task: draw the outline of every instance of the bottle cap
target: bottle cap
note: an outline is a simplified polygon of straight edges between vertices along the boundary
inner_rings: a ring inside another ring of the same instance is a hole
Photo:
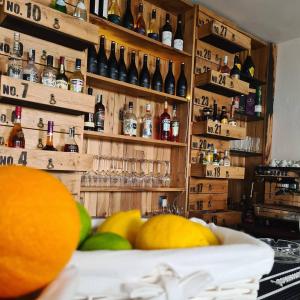
[[[133,102],[129,102],[129,106],[128,104],[129,108],[129,109],[133,109]]]
[[[28,58],[31,60],[35,61],[35,49],[31,48],[30,47],[28,54]]]
[[[60,56],[60,64],[64,64],[65,58],[64,56]]]
[[[88,90],[88,95],[93,95],[93,88],[89,87]]]
[[[103,96],[98,94],[96,96],[96,103],[98,103],[102,102]]]
[[[69,135],[70,137],[74,137],[75,135],[75,127],[71,127],[70,129],[69,127]]]
[[[75,62],[76,69],[80,69],[81,67],[81,59],[76,58],[76,64]]]
[[[48,121],[48,132],[51,133],[53,132],[54,122],[52,121]]]
[[[224,64],[227,64],[228,62],[228,56],[224,56]]]
[[[21,117],[22,107],[20,106],[16,106],[15,111],[16,118],[17,117]]]
[[[156,9],[153,9],[152,12],[152,18],[156,18]]]
[[[151,108],[151,104],[149,103],[147,104],[146,105],[146,111],[149,112],[150,112]]]
[[[49,66],[53,66],[53,56],[52,55],[48,55],[47,58],[47,65]]]

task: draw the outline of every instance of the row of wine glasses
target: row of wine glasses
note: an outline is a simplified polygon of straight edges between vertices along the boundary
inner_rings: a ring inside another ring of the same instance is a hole
[[[83,174],[81,180],[81,185],[87,187],[143,187],[147,188],[158,187],[168,187],[171,185],[170,162],[166,160],[154,160],[130,158],[123,158],[104,156],[97,155],[93,157],[95,158],[94,165],[97,167],[93,170],[90,170]]]

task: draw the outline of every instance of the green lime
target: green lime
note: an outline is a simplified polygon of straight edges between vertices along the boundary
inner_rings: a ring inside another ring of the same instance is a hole
[[[79,211],[81,227],[80,228],[80,236],[79,245],[90,235],[92,227],[92,223],[91,218],[84,206],[77,202],[77,206]]]

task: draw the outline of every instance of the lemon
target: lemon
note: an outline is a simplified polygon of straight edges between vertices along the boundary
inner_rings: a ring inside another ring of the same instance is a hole
[[[98,227],[97,232],[110,232],[115,233],[130,241],[133,244],[136,238],[136,235],[140,228],[143,223],[141,219],[141,214],[139,210],[131,210],[129,211],[116,213],[109,217]]]
[[[84,206],[77,202],[77,207],[79,212],[80,220],[80,234],[79,245],[86,239],[91,232],[92,226],[91,218]]]
[[[107,233],[98,233],[86,239],[83,243],[80,248],[80,250],[84,251],[101,250],[131,250],[132,248],[131,243],[130,245],[129,241],[118,235],[113,233],[105,232]]]
[[[135,246],[138,249],[149,250],[182,248],[206,246],[218,243],[216,238],[210,229],[179,216],[173,215],[160,215],[152,218],[143,224],[137,235]]]

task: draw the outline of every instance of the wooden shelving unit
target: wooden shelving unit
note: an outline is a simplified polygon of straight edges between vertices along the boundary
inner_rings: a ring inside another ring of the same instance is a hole
[[[244,179],[245,172],[245,168],[243,167],[226,167],[222,166],[206,165],[200,165],[192,164],[191,169],[191,176],[194,177],[204,178],[225,179]]]

